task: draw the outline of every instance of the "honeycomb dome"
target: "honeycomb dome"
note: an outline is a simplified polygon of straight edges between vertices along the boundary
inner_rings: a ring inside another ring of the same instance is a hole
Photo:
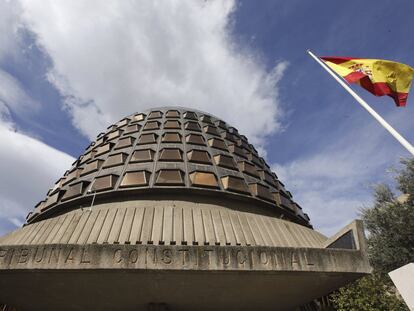
[[[235,129],[216,117],[203,112],[173,107],[164,107],[131,115],[112,125],[92,143],[28,216],[25,226],[0,237],[0,309],[7,310],[201,310],[287,310],[314,310],[312,301],[370,272],[362,223],[356,220],[329,238],[310,227],[309,219],[248,140]]]
[[[143,200],[147,195],[175,193],[186,194],[193,200],[203,196],[212,196],[226,200],[243,200],[248,203],[272,210],[273,214],[290,221],[306,226],[311,227],[308,216],[302,212],[301,207],[293,201],[290,192],[286,191],[283,184],[244,135],[239,134],[238,130],[225,122],[207,113],[181,108],[164,107],[133,114],[108,127],[107,131],[99,134],[96,140],[89,145],[84,152],[48,192],[45,200],[39,203],[27,218],[27,222],[31,223],[78,208],[89,206],[101,200],[116,201],[126,197],[135,197]]]

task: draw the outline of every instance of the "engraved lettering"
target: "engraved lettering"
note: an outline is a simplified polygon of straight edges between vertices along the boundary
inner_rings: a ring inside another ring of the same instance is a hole
[[[88,258],[88,253],[86,248],[84,248],[83,247],[82,252],[80,263],[85,263],[83,264],[90,263],[90,258]]]
[[[291,259],[291,263],[292,267],[296,266],[295,267],[299,265],[299,259],[296,254],[297,253],[292,253]]]
[[[203,259],[205,257],[207,257],[208,261],[207,260],[207,265],[210,265],[210,252],[214,251],[211,249],[204,249],[202,255]]]
[[[308,257],[305,252],[304,256],[305,255],[306,264],[309,266],[313,266],[314,264]]]
[[[114,262],[116,263],[120,263],[122,260],[122,250],[120,249],[116,249],[114,252]]]
[[[53,256],[51,255],[54,255],[54,259],[55,259],[57,263],[59,259],[60,249],[61,248],[55,249],[53,246],[50,251],[48,262],[49,263],[51,263],[52,259]]]
[[[236,254],[237,261],[239,264],[243,264],[244,266],[244,262],[245,263],[247,259],[245,254],[240,250],[238,250]]]
[[[267,265],[269,261],[268,258],[267,252],[263,251],[260,251],[259,256],[261,264],[266,265]]]
[[[11,256],[10,257],[9,264],[11,264],[15,251],[14,249],[11,249]]]
[[[156,248],[153,248],[152,251],[152,261],[155,265],[157,261],[156,251]],[[146,247],[145,264],[149,263],[148,262],[148,255],[150,252],[150,248]]]
[[[277,266],[279,261],[278,256],[279,255],[275,252],[273,253],[274,255],[274,266]]]
[[[136,263],[138,260],[138,250],[134,249],[130,250],[128,257],[129,258],[129,262],[132,263]]]
[[[182,252],[183,256],[182,257],[182,265],[186,265],[186,258],[188,254],[189,249],[180,249],[177,251]]]
[[[72,262],[74,261],[73,253],[74,251],[74,247],[71,247],[65,259],[65,263],[68,263],[69,261]]]
[[[40,257],[38,256],[39,250],[39,248],[36,248],[36,252],[34,256],[34,261],[37,263],[41,263],[43,261],[45,252],[45,248],[44,247],[40,248],[42,249],[42,252]]]
[[[0,259],[2,259],[6,257],[7,253],[7,249],[0,249]]]
[[[28,259],[29,254],[29,250],[30,249],[25,248],[21,249],[20,256],[18,260],[18,263],[26,263]]]
[[[225,265],[229,265],[230,263],[230,251],[226,251],[224,248],[223,252],[223,256],[222,254],[223,260],[223,264]]]
[[[171,264],[172,262],[172,251],[169,249],[164,249],[162,252],[162,260],[164,264]]]

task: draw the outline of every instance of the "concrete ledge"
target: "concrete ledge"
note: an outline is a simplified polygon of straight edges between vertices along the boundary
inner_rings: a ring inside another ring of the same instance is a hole
[[[73,245],[9,246],[0,248],[0,272],[24,269],[124,269],[201,270],[230,271],[302,271],[370,273],[370,266],[364,254],[359,251],[332,249],[265,247],[206,246],[117,245],[96,245]]]

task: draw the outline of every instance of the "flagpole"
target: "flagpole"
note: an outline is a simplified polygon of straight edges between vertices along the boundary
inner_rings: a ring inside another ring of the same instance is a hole
[[[308,54],[326,70],[344,89],[348,91],[361,106],[365,109],[396,139],[414,156],[414,147],[403,137],[372,108],[357,94],[351,89],[347,83],[330,69],[328,65],[327,65],[309,50],[307,50]]]

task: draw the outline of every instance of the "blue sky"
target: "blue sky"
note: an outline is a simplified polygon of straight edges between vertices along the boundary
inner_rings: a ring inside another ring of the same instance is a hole
[[[257,144],[280,178],[309,215],[316,228],[329,236],[357,216],[358,209],[371,203],[372,184],[379,182],[393,182],[389,168],[398,166],[400,158],[410,155],[383,129],[331,78],[305,52],[310,48],[317,54],[391,59],[414,66],[414,42],[412,36],[414,3],[409,0],[385,1],[267,1],[209,2],[137,1],[99,2],[29,1],[0,1],[0,139],[0,234],[20,226],[26,214],[45,194],[47,190],[100,131],[123,116],[152,106],[181,105],[208,111],[233,124]],[[414,96],[410,97],[406,108],[396,108],[390,98],[377,98],[362,90],[353,88],[410,141],[414,143]]]

